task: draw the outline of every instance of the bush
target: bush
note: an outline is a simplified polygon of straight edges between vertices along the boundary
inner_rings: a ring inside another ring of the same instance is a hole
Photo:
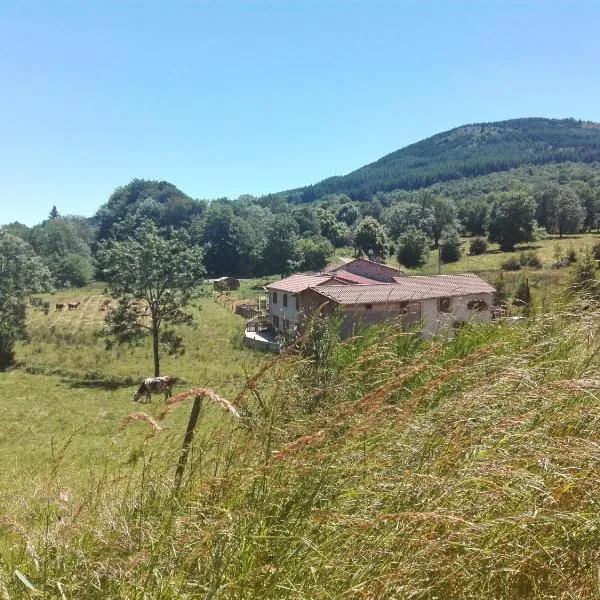
[[[471,241],[469,250],[470,254],[475,255],[480,255],[486,253],[488,248],[488,243],[486,239],[481,237],[477,237]]]
[[[592,254],[595,260],[600,260],[600,241],[597,241],[592,248]]]
[[[566,257],[565,257],[567,264],[572,264],[576,262],[577,262],[577,254],[575,249],[573,245],[571,244],[568,249],[566,253]]]
[[[517,271],[521,269],[522,267],[521,263],[518,259],[514,258],[509,258],[501,264],[501,269],[505,271]]]
[[[529,251],[525,252],[521,252],[519,259],[521,266],[527,266],[535,268],[542,268],[542,264],[537,254],[533,251]]]
[[[574,295],[591,298],[598,300],[600,299],[600,283],[596,276],[597,264],[593,254],[589,249],[583,254],[581,260],[575,263],[571,276],[571,290]]]

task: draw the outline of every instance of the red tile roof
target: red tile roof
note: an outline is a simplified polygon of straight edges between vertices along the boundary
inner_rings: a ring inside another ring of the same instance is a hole
[[[455,296],[465,296],[484,293],[493,293],[495,288],[477,276],[468,275],[412,276],[399,277],[395,283],[382,283],[366,285],[322,285],[310,289],[340,304],[348,305],[355,304],[396,302]]]
[[[350,272],[342,269],[340,270],[336,270],[330,275],[345,282],[359,284],[367,284],[380,283],[376,280],[372,279],[359,275]]]
[[[268,290],[282,291],[295,294],[311,287],[317,286],[323,283],[331,281],[333,277],[332,275],[316,275],[296,274],[289,277],[265,286]]]
[[[372,279],[381,282],[392,282],[394,277],[404,275],[400,270],[378,262],[361,258],[356,258],[333,270],[334,274],[337,270],[342,270],[358,274],[363,276],[367,276]]]

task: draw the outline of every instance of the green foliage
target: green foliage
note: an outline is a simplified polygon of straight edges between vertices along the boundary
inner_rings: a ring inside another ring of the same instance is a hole
[[[440,248],[440,257],[442,262],[446,263],[457,262],[461,257],[461,239],[455,228],[447,228],[443,233],[441,237]]]
[[[418,201],[416,197],[410,200],[402,200],[392,205],[385,213],[384,218],[393,239],[397,239],[409,228],[419,229],[427,234],[432,231],[434,217],[428,196],[421,196]]]
[[[94,218],[95,223],[98,227],[98,240],[104,240],[115,234],[126,236],[128,230],[133,230],[144,221],[150,219],[159,227],[181,227],[189,224],[196,217],[201,215],[205,209],[205,203],[193,200],[172,184],[165,181],[148,181],[140,179],[134,179],[127,185],[117,188],[106,203],[99,208]],[[129,224],[118,231],[114,230],[115,224],[125,221]]]
[[[400,264],[408,268],[414,268],[423,265],[427,260],[427,256],[429,252],[429,240],[424,232],[415,228],[409,227],[398,239],[397,259]]]
[[[333,253],[333,245],[325,238],[319,236],[314,238],[299,238],[297,245],[297,253],[299,264],[300,271],[318,271],[323,269],[328,263]]]
[[[386,252],[387,239],[382,226],[374,217],[364,217],[358,224],[354,233],[354,247],[361,253],[367,256],[371,256],[385,258]]]
[[[105,334],[120,343],[136,343],[146,334],[151,334],[153,347],[154,375],[160,375],[159,349],[161,332],[165,326],[191,323],[191,317],[184,308],[196,294],[204,272],[201,249],[191,245],[188,237],[181,231],[172,232],[169,239],[150,221],[145,221],[128,240],[112,240],[103,244],[99,254],[100,263],[109,286],[108,291],[118,302],[117,307],[107,314]]]
[[[585,220],[586,212],[584,207],[576,193],[568,188],[562,190],[558,197],[557,216],[557,226],[560,237],[567,233],[574,233],[579,232],[582,228]]]
[[[517,304],[523,307],[525,315],[529,314],[529,310],[531,305],[532,297],[529,284],[529,280],[526,278],[521,278],[518,283],[514,298]]]
[[[81,286],[87,285],[94,276],[94,266],[91,254],[90,245],[94,238],[94,231],[89,224],[76,217],[62,217],[58,215],[32,228],[29,237],[34,250],[46,263],[55,282],[58,287]]]
[[[534,218],[536,209],[535,200],[525,192],[492,194],[492,205],[488,217],[487,226],[490,241],[499,243],[502,251],[511,251],[517,243],[528,241],[532,240]]]
[[[524,267],[528,267],[540,269],[542,268],[542,263],[539,257],[534,250],[528,251],[522,251],[519,256],[519,260],[520,264]]]
[[[256,262],[260,249],[257,237],[260,233],[252,228],[250,221],[234,214],[233,203],[229,202],[215,201],[210,204],[202,217],[194,221],[190,229],[191,236],[196,244],[203,246],[205,267],[208,274],[213,277],[225,275],[240,276],[251,274],[254,270]]]
[[[523,267],[521,263],[517,258],[512,257],[505,260],[501,265],[501,269],[505,271],[515,271],[519,270]]]
[[[0,370],[4,370],[8,366],[14,362],[14,348],[16,341],[27,338],[26,325],[26,312],[28,299],[32,294],[41,292],[51,288],[51,277],[49,271],[27,242],[0,229]]]
[[[350,194],[353,200],[367,201],[377,192],[401,189],[412,190],[429,186],[436,183],[475,177],[495,172],[504,171],[523,165],[533,166],[570,161],[588,163],[600,160],[600,130],[596,127],[589,127],[586,123],[572,119],[557,120],[540,118],[528,118],[489,123],[467,125],[438,134],[390,154],[345,176],[328,178],[317,184],[288,192],[288,198],[293,201],[312,201],[327,194],[340,193]]]
[[[469,198],[463,198],[457,204],[458,209],[457,212],[459,221],[466,232],[471,235],[481,236],[485,235],[486,231],[485,227],[489,205],[486,199],[479,197],[471,197]]]
[[[470,255],[478,255],[485,254],[488,248],[488,244],[486,239],[481,237],[476,237],[470,242],[469,251]]]
[[[431,204],[433,217],[432,222],[431,231],[435,247],[438,246],[440,238],[444,231],[457,228],[456,219],[456,212],[454,204],[450,199],[435,194],[431,199]]]
[[[342,222],[349,226],[356,224],[361,217],[361,211],[355,204],[350,202],[347,202],[341,205],[337,213],[337,219]]]
[[[263,274],[271,275],[276,274],[284,276],[294,271],[298,267],[297,256],[297,225],[294,219],[285,215],[276,215],[270,221],[267,226],[265,235],[266,239],[265,245],[262,251],[262,260],[261,269]]]
[[[570,283],[570,292],[578,297],[591,298],[595,300],[600,300],[600,283],[597,278],[597,264],[594,258],[593,252],[589,249],[582,253],[581,259],[574,263],[571,274]]]

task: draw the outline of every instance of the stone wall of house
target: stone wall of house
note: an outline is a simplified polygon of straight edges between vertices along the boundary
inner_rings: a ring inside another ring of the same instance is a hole
[[[482,293],[459,297],[454,297],[450,298],[451,304],[449,312],[439,312],[439,299],[433,299],[423,300],[421,304],[422,310],[423,332],[423,337],[430,337],[440,331],[454,327],[456,323],[475,322],[488,322],[492,320],[492,314],[491,307],[493,303],[493,297],[491,293]],[[468,304],[472,301],[482,301],[486,303],[487,309],[478,311],[469,309]]]
[[[344,306],[341,331],[341,335],[344,339],[354,335],[358,328],[375,324],[392,323],[397,323],[408,329],[412,325],[421,322],[421,307],[419,302],[415,302],[408,305],[401,303],[361,304]]]

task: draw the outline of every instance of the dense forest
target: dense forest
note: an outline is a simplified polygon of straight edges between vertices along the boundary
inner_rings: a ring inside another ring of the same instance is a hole
[[[357,254],[385,258],[394,255],[405,268],[422,265],[430,248],[440,246],[442,261],[458,260],[459,235],[486,236],[506,251],[536,235],[563,234],[595,229],[600,225],[600,126],[573,120],[523,119],[491,124],[465,126],[433,137],[396,152],[345,177],[334,178],[302,190],[256,197],[247,195],[234,199],[222,198],[209,201],[192,198],[171,183],[136,179],[116,190],[91,218],[62,214],[53,206],[46,221],[30,228],[18,223],[6,224],[3,230],[28,242],[46,264],[57,286],[81,286],[102,275],[97,252],[107,240],[128,238],[147,221],[153,222],[166,237],[183,233],[191,246],[201,247],[206,275],[260,276],[322,269],[338,247],[352,247]]]
[[[285,192],[291,202],[310,202],[326,194],[341,193],[347,194],[354,200],[365,201],[378,192],[399,189],[413,190],[465,177],[469,178],[510,169],[523,165],[541,165],[551,163],[600,161],[600,124],[570,119],[525,118],[492,123],[466,125],[431,137],[391,153],[376,161],[346,175],[328,178],[317,184]]]

